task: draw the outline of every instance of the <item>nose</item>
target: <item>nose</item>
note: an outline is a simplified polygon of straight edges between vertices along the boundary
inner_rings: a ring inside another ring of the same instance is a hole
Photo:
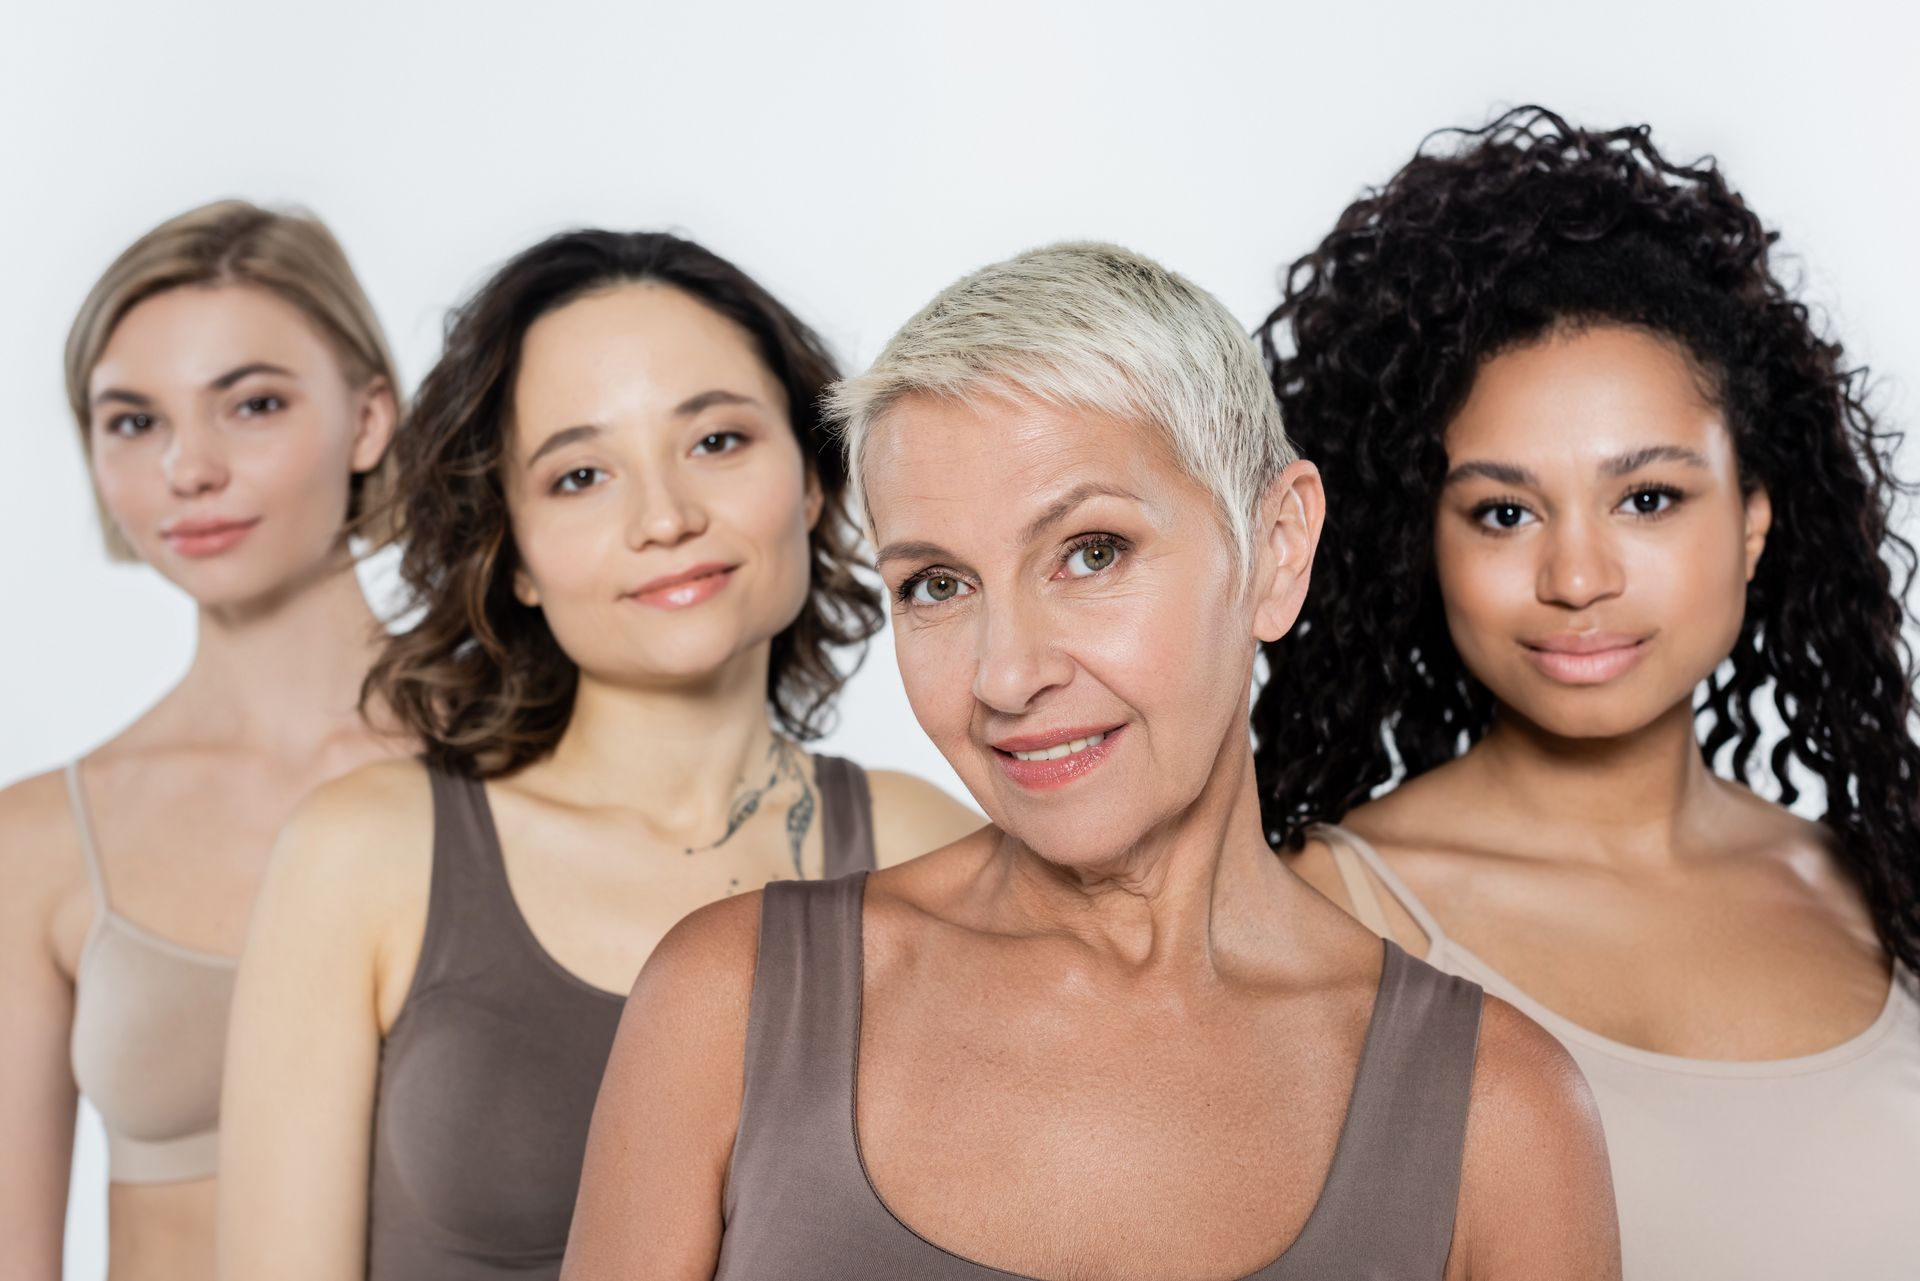
[[[647,470],[635,487],[627,541],[635,551],[652,546],[671,547],[703,532],[707,526],[707,516],[694,485],[675,468],[668,466]]]
[[[1042,610],[1035,604],[1004,599],[977,611],[978,645],[973,691],[976,700],[995,711],[1009,715],[1024,713],[1046,691],[1066,685],[1072,676],[1072,665],[1053,640]]]
[[[1624,587],[1624,569],[1604,525],[1577,517],[1550,523],[1546,538],[1541,541],[1542,557],[1538,570],[1536,593],[1541,601],[1579,611],[1620,594]]]
[[[171,424],[163,460],[163,469],[169,488],[180,497],[192,497],[219,490],[227,483],[229,471],[224,442],[213,427],[191,422]]]

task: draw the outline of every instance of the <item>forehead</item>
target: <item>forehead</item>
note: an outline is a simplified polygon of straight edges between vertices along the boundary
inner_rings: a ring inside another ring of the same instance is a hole
[[[538,318],[525,334],[514,391],[516,407],[537,417],[548,412],[590,420],[626,412],[660,412],[699,392],[720,388],[755,396],[776,409],[785,409],[784,390],[760,357],[752,336],[740,325],[679,289],[652,283],[620,285],[580,297]]]
[[[1065,490],[1084,484],[1103,485],[1137,494],[1155,508],[1190,500],[1207,508],[1208,498],[1177,464],[1162,432],[1094,411],[1062,407],[1022,397],[993,395],[969,401],[928,396],[907,397],[875,423],[862,449],[861,465],[869,514],[880,541],[937,537],[950,541],[1014,531]]]
[[[334,351],[316,326],[299,307],[270,291],[252,284],[177,287],[140,301],[120,319],[89,376],[90,393],[110,387],[130,388],[176,384],[198,389],[240,365],[260,361],[301,373],[320,368],[340,369]]]
[[[1497,455],[1504,458],[1556,456],[1572,459],[1607,458],[1651,445],[1676,443],[1709,455],[1733,448],[1722,410],[1712,401],[1700,370],[1670,342],[1641,330],[1606,325],[1551,335],[1542,341],[1496,355],[1481,365],[1464,405],[1447,427],[1446,442],[1450,460]]]

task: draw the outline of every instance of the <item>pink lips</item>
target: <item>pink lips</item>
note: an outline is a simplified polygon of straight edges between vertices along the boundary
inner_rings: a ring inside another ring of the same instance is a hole
[[[243,520],[217,518],[185,519],[173,522],[161,529],[162,536],[176,553],[191,558],[202,558],[217,555],[237,545],[258,525],[260,517]]]
[[[1126,727],[1121,726],[1088,726],[1013,737],[992,744],[994,759],[1011,781],[1030,790],[1051,790],[1063,787],[1085,776],[1105,761],[1119,742]],[[1102,734],[1102,741],[1062,757],[1043,760],[1019,760],[1012,752],[1035,752]]]
[[[1563,633],[1522,644],[1529,660],[1548,678],[1564,684],[1584,686],[1601,685],[1617,678],[1639,663],[1648,651],[1649,637],[1618,633]]]
[[[629,593],[627,598],[654,608],[673,610],[688,608],[710,599],[726,588],[737,566],[714,562],[697,565],[683,571],[651,580]]]

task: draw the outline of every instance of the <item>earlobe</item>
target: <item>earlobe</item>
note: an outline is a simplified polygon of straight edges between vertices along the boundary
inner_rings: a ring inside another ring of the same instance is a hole
[[[1770,495],[1764,488],[1758,486],[1746,497],[1744,528],[1745,556],[1745,577],[1749,583],[1754,578],[1771,526],[1773,516]]]
[[[816,529],[824,507],[824,491],[813,468],[808,468],[806,473],[805,492],[806,514],[806,524],[809,531]]]
[[[378,466],[392,440],[398,424],[397,400],[393,387],[384,377],[376,376],[362,391],[357,425],[351,453],[351,470],[356,473],[371,472]]]
[[[512,585],[513,594],[522,604],[530,608],[539,608],[540,599],[537,587],[523,569],[517,568],[513,572]]]

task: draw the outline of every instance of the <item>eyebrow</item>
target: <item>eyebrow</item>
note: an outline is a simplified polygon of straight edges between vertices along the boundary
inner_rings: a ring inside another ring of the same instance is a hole
[[[556,432],[545,439],[529,458],[526,465],[529,469],[545,455],[579,441],[593,438],[601,434],[602,430],[598,425],[584,424],[566,428]]]
[[[945,549],[934,543],[916,540],[910,540],[888,544],[879,550],[875,558],[876,566],[895,560],[909,560],[951,563],[955,560]]]
[[[688,398],[675,408],[673,412],[676,417],[692,417],[709,408],[720,406],[742,405],[764,407],[758,399],[731,391],[717,388],[705,391]]]
[[[1647,447],[1618,455],[1601,462],[1600,473],[1609,477],[1623,477],[1655,462],[1670,462],[1703,469],[1711,467],[1709,461],[1697,451],[1679,446],[1664,445]],[[1531,470],[1517,465],[1487,460],[1470,460],[1451,468],[1443,482],[1443,488],[1476,476],[1515,487],[1538,487],[1538,478]]]
[[[1100,482],[1083,482],[1069,490],[1031,521],[1022,532],[1020,542],[1030,542],[1052,525],[1063,519],[1083,503],[1095,497],[1105,496],[1140,502],[1144,501],[1130,491]]]
[[[207,383],[207,387],[214,391],[226,391],[243,379],[256,374],[266,373],[292,378],[297,376],[290,370],[265,362],[252,362],[235,368]],[[120,388],[107,388],[98,393],[92,401],[96,407],[112,402],[124,403],[138,407],[152,406],[151,398],[136,392]]]

